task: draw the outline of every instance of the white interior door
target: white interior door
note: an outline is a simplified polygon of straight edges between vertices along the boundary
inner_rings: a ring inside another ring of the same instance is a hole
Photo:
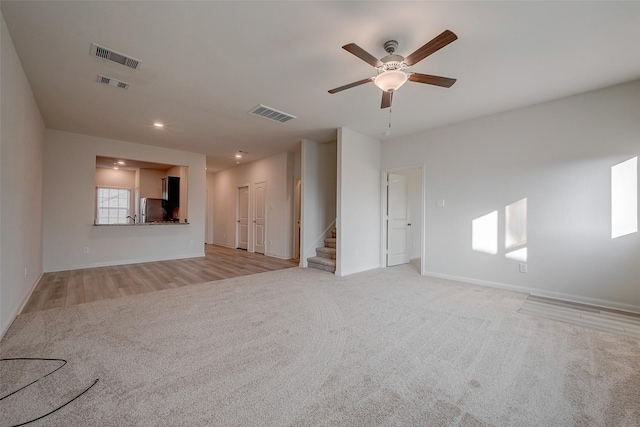
[[[265,250],[266,224],[266,182],[255,183],[254,198],[255,215],[254,226],[254,252],[264,254]]]
[[[237,231],[237,248],[247,250],[248,248],[249,224],[249,190],[248,186],[238,188],[238,208]]]
[[[388,180],[387,215],[388,213],[387,238],[388,251],[387,258],[387,266],[393,266],[410,262],[410,229],[411,225],[409,216],[408,201],[408,187],[406,177],[397,174],[389,173]]]

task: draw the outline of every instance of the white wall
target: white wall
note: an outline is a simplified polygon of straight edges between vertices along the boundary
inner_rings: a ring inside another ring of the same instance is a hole
[[[307,267],[307,257],[316,256],[315,248],[324,246],[324,238],[330,235],[331,225],[336,219],[337,151],[337,141],[322,143],[307,140],[303,140],[301,157],[302,193],[301,218],[301,245],[300,266]]]
[[[213,199],[212,204],[213,244],[236,248],[236,212],[238,187],[249,185],[249,215],[252,222],[254,213],[254,192],[255,184],[266,181],[267,185],[266,198],[266,242],[265,255],[288,259],[292,257],[293,203],[293,154],[284,152],[264,159],[212,174],[208,174],[208,190]],[[253,252],[253,228],[249,234],[249,250]]]
[[[629,83],[438,129],[414,136],[385,142],[382,147],[383,169],[425,162],[425,178],[425,261],[428,274],[488,285],[528,291],[538,294],[636,311],[640,311],[640,232],[611,240],[611,195],[610,180],[611,166],[640,154],[640,81]],[[519,263],[504,257],[504,206],[526,197],[528,201],[528,273],[519,273]],[[471,250],[471,220],[495,210],[499,211],[499,253],[495,256]],[[436,200],[445,200],[445,208],[437,208]]]
[[[341,128],[338,132],[338,143],[337,150],[338,156],[337,225],[337,256],[336,275],[342,276],[380,267],[381,233],[381,142],[357,133],[347,128]]]
[[[45,271],[56,271],[110,265],[204,256],[205,172],[205,155],[57,131],[47,130],[45,134],[44,189],[44,227],[43,260]],[[190,225],[93,226],[94,214],[95,159],[96,155],[162,163],[180,164],[189,167],[188,208]],[[83,247],[89,247],[89,253],[83,253]]]
[[[44,142],[44,123],[16,52],[3,17],[0,14],[0,91],[1,95],[0,154],[0,339],[19,312],[42,273],[42,209],[43,177],[42,173]]]

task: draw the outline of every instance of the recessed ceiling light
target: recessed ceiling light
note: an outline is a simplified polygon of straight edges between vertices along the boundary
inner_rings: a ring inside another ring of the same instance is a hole
[[[238,153],[239,154],[235,154],[235,158],[242,158],[242,154]]]
[[[114,166],[113,169],[115,170],[119,170],[119,167],[118,166]]]
[[[126,165],[126,162],[121,160],[119,161],[117,161],[117,165],[123,166]]]
[[[153,125],[156,127],[161,128],[165,127],[164,126],[163,124],[159,122],[155,122]]]

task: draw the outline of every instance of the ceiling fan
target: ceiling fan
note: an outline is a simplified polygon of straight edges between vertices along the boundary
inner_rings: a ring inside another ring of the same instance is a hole
[[[457,36],[450,30],[446,30],[405,58],[395,53],[399,43],[393,39],[385,42],[384,47],[388,55],[379,60],[354,43],[341,47],[376,68],[378,75],[329,90],[328,92],[332,94],[367,83],[372,82],[383,91],[381,108],[391,108],[393,92],[399,88],[408,80],[414,82],[434,85],[449,88],[455,83],[456,79],[411,72],[406,70],[411,66],[456,40]]]

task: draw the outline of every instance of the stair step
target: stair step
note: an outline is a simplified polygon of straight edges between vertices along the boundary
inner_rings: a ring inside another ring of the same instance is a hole
[[[337,261],[321,257],[312,257],[307,259],[308,265],[309,267],[318,269],[330,272],[335,272],[336,266],[336,262]]]
[[[336,248],[336,238],[326,238],[325,240],[324,238],[324,243],[325,247],[330,248]]]
[[[318,257],[320,257],[335,260],[336,258],[336,250],[335,248],[323,247],[319,247],[321,248],[316,248],[316,252]]]
[[[337,230],[334,228],[332,231],[332,238],[336,238],[337,234]]]

